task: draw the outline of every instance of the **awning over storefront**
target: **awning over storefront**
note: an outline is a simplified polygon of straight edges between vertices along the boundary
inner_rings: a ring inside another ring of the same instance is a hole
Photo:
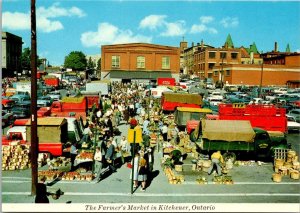
[[[110,78],[127,79],[144,79],[155,80],[159,77],[168,77],[168,78],[172,77],[172,75],[170,71],[110,71]]]

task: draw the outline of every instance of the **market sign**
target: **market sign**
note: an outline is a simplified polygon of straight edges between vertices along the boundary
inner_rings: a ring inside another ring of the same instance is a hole
[[[129,129],[128,132],[128,137],[127,139],[128,143],[138,143],[142,143],[143,142],[142,135],[142,129],[138,126],[133,129]],[[134,133],[135,135],[135,142],[134,141]]]

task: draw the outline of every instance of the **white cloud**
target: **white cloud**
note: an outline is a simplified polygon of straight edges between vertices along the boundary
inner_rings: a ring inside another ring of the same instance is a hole
[[[198,33],[202,33],[207,32],[211,34],[217,34],[218,32],[215,28],[211,27],[207,27],[206,25],[202,24],[198,25],[194,24],[195,25],[192,25],[190,32],[191,33],[193,34]]]
[[[153,30],[164,25],[166,22],[165,23],[165,19],[167,16],[165,15],[150,15],[144,18],[144,19],[140,21],[139,28],[145,29],[148,28],[151,30]]]
[[[52,21],[48,19],[45,17],[39,17],[41,18],[37,19],[37,25],[38,29],[39,29],[43,32],[47,33],[63,29],[63,26],[61,22],[59,21]]]
[[[48,8],[42,7],[37,8],[36,17],[37,29],[43,32],[47,33],[63,29],[63,24],[58,20],[53,20],[53,19],[65,16],[68,17],[74,16],[77,17],[82,17],[86,15],[82,10],[76,7],[64,8],[60,7],[59,3],[56,3]],[[30,13],[10,12],[4,12],[2,18],[3,16],[2,23],[2,27],[5,28],[15,30],[26,30],[30,29]]]
[[[140,21],[139,28],[142,29],[159,30],[157,29],[162,30],[162,32],[158,34],[161,36],[168,37],[176,36],[180,36],[186,33],[185,25],[185,21],[181,20],[176,21],[174,22],[170,22],[166,21],[167,16],[165,15],[149,15]]]
[[[2,15],[2,28],[5,28],[13,30],[25,30],[30,29],[30,17],[29,13],[25,13],[13,12],[15,13],[9,12],[4,12]]]
[[[227,17],[225,18],[223,18],[220,22],[223,26],[224,27],[226,28],[231,27],[235,27],[239,25],[239,21],[238,18],[234,17],[235,18]]]
[[[169,23],[165,23],[166,30],[159,35],[167,37],[176,36],[180,36],[185,34],[186,32],[185,26],[185,22],[183,21],[176,21],[178,22]]]
[[[149,37],[138,34],[136,35],[130,30],[122,30],[115,26],[109,23],[104,22],[106,23],[99,23],[97,31],[89,31],[81,34],[81,43],[86,47],[94,47],[92,46],[98,47],[104,44],[112,44],[129,43],[140,42],[151,43],[153,37]]]
[[[206,24],[211,22],[215,19],[211,16],[202,16],[200,17],[200,21],[202,24]]]
[[[45,17],[50,18],[64,17],[63,16],[69,17],[73,16],[82,17],[86,16],[86,15],[82,10],[77,7],[66,8],[60,7],[60,3],[56,3],[54,4],[48,8],[42,7],[37,8],[37,16]]]

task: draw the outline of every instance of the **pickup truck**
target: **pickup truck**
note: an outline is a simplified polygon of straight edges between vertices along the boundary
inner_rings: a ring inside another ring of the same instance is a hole
[[[222,153],[225,160],[231,159],[233,163],[238,156],[249,155],[255,159],[262,158],[269,160],[273,157],[273,152],[274,148],[288,148],[287,140],[285,136],[282,132],[276,131],[267,131],[257,128],[252,128],[250,121],[232,120],[202,120],[199,124],[196,130],[192,133],[190,137],[191,141],[195,142],[198,147],[204,153],[209,154],[213,152],[218,150]]]
[[[68,128],[67,119],[63,118],[51,118],[38,118],[38,136],[39,142],[38,140],[39,145],[38,146],[39,152],[49,153],[53,156],[62,156],[64,148],[66,148],[66,145],[69,140],[68,135]],[[12,142],[18,141],[22,144],[30,144],[31,138],[31,123],[29,119],[24,126],[15,126],[11,128],[7,131],[6,137],[2,137],[2,145],[8,145]]]
[[[178,107],[186,107],[201,108],[202,104],[202,96],[196,94],[180,93],[168,92],[163,92],[162,94],[161,101],[161,105],[163,110],[166,111],[176,111],[174,110]]]
[[[50,107],[51,116],[64,117],[69,117],[74,115],[78,119],[81,115],[84,119],[86,117],[86,113],[88,109],[88,105],[87,98],[83,96],[81,97],[65,97],[60,101],[54,101]],[[38,115],[40,111],[48,111],[43,107],[42,107],[37,111]]]

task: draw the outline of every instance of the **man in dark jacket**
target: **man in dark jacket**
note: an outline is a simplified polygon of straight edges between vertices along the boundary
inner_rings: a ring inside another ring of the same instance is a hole
[[[106,163],[107,163],[109,168],[112,172],[116,172],[116,168],[113,166],[114,156],[115,149],[114,145],[113,145],[111,140],[108,140],[107,143],[107,150],[105,156]]]
[[[36,192],[35,203],[49,203],[49,199],[48,199],[47,195],[49,195],[49,193],[47,193],[47,186],[43,183],[46,181],[46,177],[45,176],[41,176],[39,179],[39,181],[36,188]]]

